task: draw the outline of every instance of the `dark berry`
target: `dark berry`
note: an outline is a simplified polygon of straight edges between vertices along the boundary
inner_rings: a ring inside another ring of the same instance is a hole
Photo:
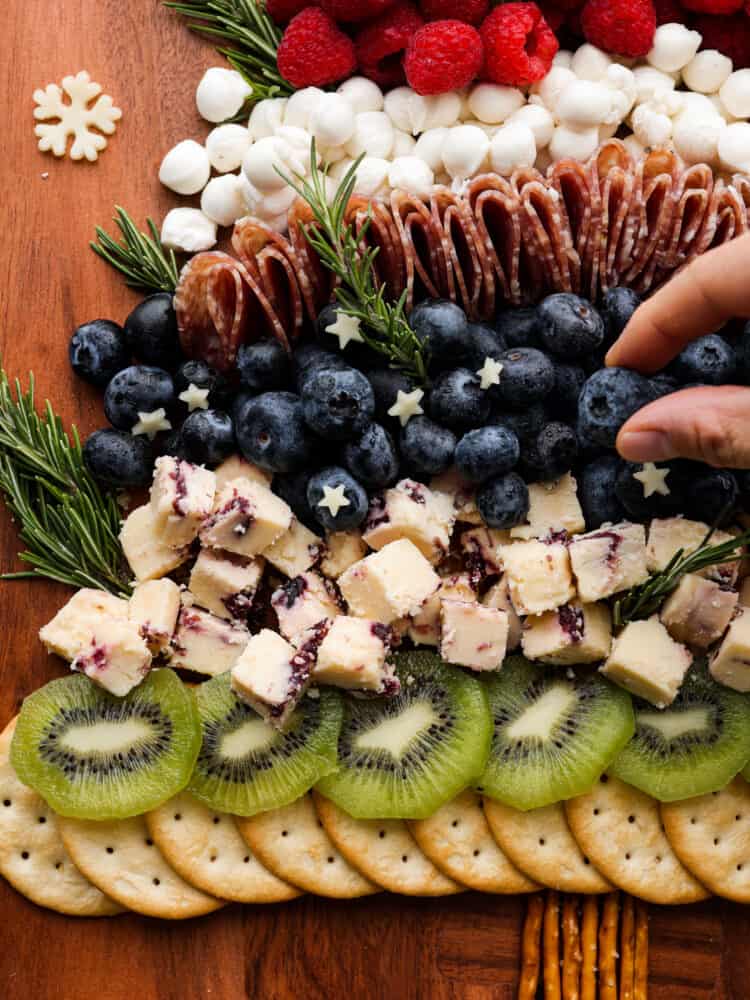
[[[498,529],[507,529],[526,522],[529,509],[529,496],[528,489],[522,478],[516,472],[511,472],[490,480],[478,489],[476,500],[479,512],[487,527]]]
[[[738,368],[738,378],[745,384],[750,384],[750,321],[745,325],[736,345],[736,353]]]
[[[108,320],[99,319],[83,324],[76,329],[71,338],[69,346],[69,361],[74,372],[83,379],[99,387],[105,387],[112,377],[129,365],[130,354],[123,330],[118,324]]]
[[[235,431],[239,448],[246,459],[274,472],[285,473],[299,469],[309,463],[316,448],[316,444],[303,419],[302,404],[298,396],[287,392],[269,392],[253,398],[246,398],[234,410]]]
[[[503,365],[499,383],[494,390],[496,397],[502,405],[518,409],[524,408],[549,396],[555,385],[555,371],[553,362],[542,352],[534,348],[514,348],[504,353],[500,359]]]
[[[541,430],[525,456],[527,465],[534,478],[545,481],[557,478],[570,470],[578,458],[578,440],[575,430],[569,425],[559,422],[550,422]]]
[[[487,391],[482,390],[477,376],[468,369],[459,368],[440,374],[434,381],[429,400],[430,415],[437,423],[455,430],[464,430],[483,425],[487,420],[490,410],[490,401]]]
[[[598,349],[603,344],[605,331],[602,317],[589,301],[571,293],[556,293],[545,298],[538,308],[538,320],[541,342],[550,353],[565,360],[573,360],[585,357]]]
[[[448,365],[454,365],[463,358],[468,345],[469,335],[469,325],[465,314],[461,308],[448,300],[437,299],[423,302],[414,308],[409,318],[409,322],[417,338],[425,347],[431,366],[438,368]]]
[[[232,395],[229,385],[225,377],[201,360],[188,360],[179,365],[174,375],[174,380],[175,393],[179,407],[183,413],[191,412],[187,403],[179,399],[180,394],[190,390],[191,385],[199,389],[208,389],[207,408],[221,408],[229,403]]]
[[[466,365],[474,371],[481,369],[487,357],[498,360],[508,346],[505,338],[492,327],[481,323],[470,323],[468,327],[468,346],[466,352]]]
[[[324,349],[313,343],[306,343],[294,351],[292,365],[294,379],[298,392],[302,391],[307,380],[319,370],[340,370],[349,369],[350,365],[340,356]]]
[[[237,356],[236,366],[238,371],[241,385],[250,392],[258,393],[286,388],[290,380],[291,367],[290,358],[283,346],[276,339],[264,339],[240,347]]]
[[[618,432],[623,425],[633,414],[656,398],[654,390],[647,379],[635,372],[621,368],[612,367],[600,370],[589,378],[584,386],[579,399],[578,422],[579,435],[585,441],[608,447],[614,447]]]
[[[181,439],[184,452],[188,460],[196,464],[216,466],[236,451],[236,445],[233,422],[229,414],[223,411],[209,409],[195,411],[186,418],[181,429]]]
[[[607,291],[603,297],[602,304],[602,313],[605,324],[605,343],[608,348],[619,338],[636,310],[640,305],[642,300],[636,292],[626,287],[615,287]]]
[[[403,373],[387,368],[376,368],[366,372],[366,376],[372,388],[375,401],[375,418],[382,423],[398,423],[398,418],[388,415],[388,410],[396,403],[399,391],[407,394],[413,391],[415,387],[414,383]]]
[[[506,427],[515,433],[522,445],[534,439],[539,432],[549,419],[546,403],[538,402],[519,410],[502,412],[492,416],[491,422]]]
[[[734,378],[737,366],[737,358],[733,347],[717,334],[709,334],[694,341],[686,346],[674,360],[669,368],[669,372],[683,382],[700,382],[710,385],[719,385],[731,382]]]
[[[568,418],[574,418],[577,412],[579,396],[587,377],[583,368],[577,365],[558,362],[555,366],[555,382],[553,390],[548,399],[550,408],[558,415]]]
[[[539,348],[541,345],[537,312],[536,308],[520,307],[502,312],[495,321],[495,327],[498,333],[506,342],[509,349],[521,347],[530,347]]]
[[[452,431],[435,423],[425,416],[415,416],[410,419],[401,431],[399,446],[402,456],[407,464],[410,472],[419,477],[427,478],[445,471],[452,464],[456,445],[456,438]]]
[[[520,445],[517,436],[508,428],[498,425],[489,425],[469,432],[462,437],[456,446],[455,463],[460,474],[470,482],[481,483],[493,477],[502,475],[512,470],[518,462],[520,454]]]
[[[580,477],[578,495],[588,529],[592,530],[599,527],[606,522],[617,523],[625,517],[626,512],[615,493],[615,484],[622,465],[621,460],[614,456],[602,456],[589,463],[584,467]]]
[[[85,443],[83,449],[84,460],[94,477],[106,486],[122,489],[149,485],[153,472],[153,456],[148,441],[142,436],[134,436],[127,432],[108,429],[103,429],[93,432]]]
[[[331,466],[316,473],[310,478],[307,489],[307,499],[314,516],[326,531],[346,531],[357,527],[365,520],[368,510],[368,498],[364,489],[345,469]],[[340,491],[343,485],[343,498],[348,502],[334,514],[325,500],[328,490]]]
[[[397,478],[399,466],[399,459],[393,439],[387,430],[380,424],[370,423],[360,435],[346,444],[343,451],[344,464],[356,479],[369,489],[379,489],[392,484]]]
[[[686,514],[693,518],[710,524],[725,523],[737,504],[739,496],[739,487],[737,478],[733,471],[704,467],[691,480],[684,501]]]
[[[141,361],[169,369],[176,367],[181,355],[176,315],[174,311],[171,293],[161,292],[147,297],[128,315],[124,327],[125,335],[133,354]]]
[[[336,304],[330,303],[323,308],[316,320],[315,329],[317,342],[326,350],[335,352],[349,364],[361,369],[365,368],[369,364],[378,364],[377,355],[364,342],[357,340],[350,340],[342,349],[341,342],[334,333],[327,329],[338,321],[339,309]]]
[[[615,486],[616,496],[630,518],[639,521],[646,521],[653,517],[667,517],[683,512],[685,497],[680,484],[682,480],[680,463],[658,463],[658,468],[669,467],[669,472],[665,481],[670,494],[653,493],[646,498],[644,484],[634,476],[643,470],[643,464],[624,462],[620,467]]]
[[[304,468],[297,471],[274,476],[273,483],[273,491],[288,504],[299,521],[315,532],[320,531],[320,526],[313,514],[307,500],[307,487],[314,470],[310,468]]]
[[[167,410],[174,404],[174,384],[171,376],[164,369],[143,365],[133,365],[116,374],[109,383],[104,394],[104,410],[107,418],[113,426],[122,430],[130,430],[139,421],[139,413],[143,412],[150,413],[161,408]]]
[[[342,441],[351,439],[363,431],[373,417],[375,408],[374,395],[369,382],[361,372],[352,368],[335,371],[320,367],[306,379],[301,393],[304,418],[309,427],[323,438]]]
[[[152,445],[155,457],[164,456],[171,456],[185,460],[187,459],[182,441],[181,428],[177,428],[164,433],[157,435]]]
[[[663,372],[649,378],[649,381],[656,399],[677,392],[682,387],[677,379]]]

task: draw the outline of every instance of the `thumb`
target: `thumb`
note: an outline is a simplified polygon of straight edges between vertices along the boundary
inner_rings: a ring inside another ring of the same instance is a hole
[[[735,386],[690,388],[664,397],[638,411],[622,426],[617,439],[617,448],[622,457],[632,462],[658,462],[680,457],[703,462],[719,468],[750,468],[750,389]]]

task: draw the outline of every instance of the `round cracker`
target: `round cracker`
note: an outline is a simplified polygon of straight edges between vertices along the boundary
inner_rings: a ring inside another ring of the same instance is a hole
[[[184,919],[208,914],[225,905],[224,901],[202,892],[188,883],[169,866],[151,838],[144,816],[112,821],[94,821],[59,817],[62,840],[76,864],[93,883],[118,902],[141,914],[166,919]]]
[[[671,847],[662,826],[658,803],[646,794],[613,777],[604,775],[590,792],[565,802],[566,815],[572,832],[581,850],[615,886],[647,901],[659,904],[679,904],[693,902],[707,898],[709,893],[680,862]]]
[[[307,794],[288,806],[246,818],[236,817],[237,827],[249,847],[267,869],[278,877],[308,892],[327,897],[346,899],[366,896],[380,891],[380,887],[372,883],[351,865],[338,850],[323,828],[316,813],[311,796]]]
[[[667,837],[681,862],[708,888],[717,895],[742,903],[750,903],[750,785],[738,775],[724,790],[682,801],[661,804],[661,814]]]
[[[391,892],[415,896],[440,896],[458,893],[466,888],[446,876],[423,854],[403,820],[365,820],[353,818],[321,795],[314,793],[315,807],[327,833],[347,860],[374,882]]]
[[[123,908],[98,889],[76,868],[60,837],[56,815],[36,792],[21,782],[10,764],[9,755],[15,720],[0,734],[0,872],[17,891],[36,904],[70,916],[109,916],[122,912]]]
[[[486,797],[483,802],[485,815],[495,840],[519,870],[542,885],[559,891],[584,894],[605,893],[614,888],[596,869],[581,851],[569,828],[563,805],[559,803],[526,811],[522,811]]]
[[[240,834],[231,815],[209,809],[187,792],[183,792],[146,815],[146,822],[151,836],[169,865],[189,883],[205,892],[232,902],[247,903],[271,903],[288,901],[299,896],[300,891],[268,871],[253,855]]]
[[[467,789],[427,819],[410,821],[408,827],[421,850],[445,875],[472,889],[488,893],[507,894],[531,892],[541,888],[515,867],[494,840],[482,808],[482,798],[475,792]]]

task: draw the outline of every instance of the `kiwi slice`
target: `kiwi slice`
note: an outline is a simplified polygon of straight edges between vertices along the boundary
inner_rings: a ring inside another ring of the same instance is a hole
[[[700,661],[689,672],[674,702],[668,708],[660,710],[641,700],[635,700],[636,730],[634,736],[610,766],[611,773],[660,801],[668,802],[697,796],[722,789],[750,761],[750,697],[717,684]]]
[[[229,672],[211,679],[197,688],[196,695],[202,730],[202,744],[189,787],[196,797],[212,808],[242,816],[248,816],[289,804],[304,794],[322,777],[335,769],[337,741],[343,713],[340,695],[331,689],[321,689],[317,698],[306,696],[294,712],[285,731],[280,733],[232,692]]]
[[[52,681],[25,699],[19,715],[11,747],[11,762],[21,781],[36,790],[54,810],[64,816],[100,820],[125,819],[155,808],[184,788],[192,771],[200,745],[200,729],[194,696],[171,669],[155,669],[125,697],[113,697],[80,673]]]
[[[494,731],[488,766],[478,783],[481,792],[523,811],[555,803],[588,791],[635,732],[631,696],[591,670],[573,673],[533,664],[520,655],[506,658],[501,670],[487,681]]]
[[[392,659],[401,684],[401,694],[391,698],[347,699],[338,748],[339,768],[318,783],[318,790],[355,818],[425,818],[477,779],[485,766],[492,728],[483,684],[454,667],[445,665],[436,654],[423,651],[396,654]]]

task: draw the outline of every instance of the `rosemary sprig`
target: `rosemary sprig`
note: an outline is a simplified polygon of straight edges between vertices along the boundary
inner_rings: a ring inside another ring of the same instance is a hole
[[[174,252],[163,247],[157,226],[151,218],[146,219],[150,235],[139,230],[127,211],[116,205],[115,221],[122,235],[123,242],[118,242],[101,227],[96,227],[96,241],[91,241],[90,246],[98,255],[125,277],[126,284],[132,287],[154,291],[174,292],[178,281],[178,267]]]
[[[339,280],[335,292],[339,308],[345,314],[360,320],[362,336],[367,346],[386,357],[391,367],[401,370],[423,384],[428,380],[423,346],[408,323],[404,311],[406,296],[405,292],[396,303],[387,300],[385,285],[376,285],[373,264],[379,248],[365,246],[364,237],[370,222],[369,216],[357,233],[353,224],[344,222],[346,210],[356,182],[356,173],[362,157],[358,158],[344,175],[332,199],[328,197],[326,189],[326,173],[317,167],[314,139],[311,146],[310,172],[309,180],[296,173],[295,180],[280,174],[308,204],[315,222],[304,227],[305,237],[324,265]]]
[[[78,587],[95,587],[120,595],[129,594],[128,578],[118,537],[120,514],[115,498],[102,493],[86,468],[77,431],[73,427],[70,437],[47,400],[42,415],[36,412],[33,373],[29,377],[29,388],[24,394],[17,379],[12,386],[4,370],[0,369],[0,490],[19,528],[20,538],[27,548],[19,556],[31,569],[5,575],[4,579],[44,577]]]

